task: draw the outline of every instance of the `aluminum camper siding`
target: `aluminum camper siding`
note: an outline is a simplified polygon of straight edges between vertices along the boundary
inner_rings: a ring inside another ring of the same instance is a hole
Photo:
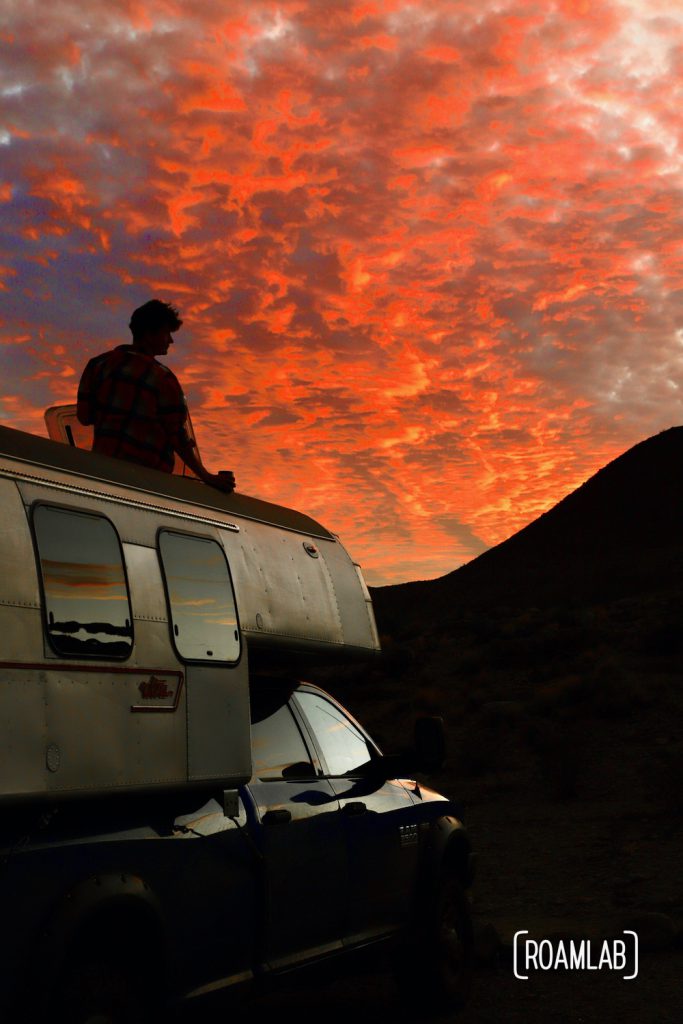
[[[4,796],[61,795],[173,786],[215,780],[228,788],[245,782],[251,774],[249,741],[248,666],[246,651],[236,665],[191,665],[180,659],[172,645],[165,594],[156,547],[157,530],[166,527],[178,530],[179,518],[125,505],[109,498],[74,494],[65,480],[39,483],[0,476],[0,500],[4,524],[12,520],[11,534],[0,529],[0,563],[13,569],[3,577],[0,610],[1,649],[0,732],[0,794]],[[131,606],[134,641],[129,657],[119,660],[60,655],[51,649],[44,627],[37,567],[27,514],[39,503],[103,515],[114,527],[121,542]],[[171,699],[144,701],[139,690],[152,678],[164,680]],[[215,527],[182,519],[182,530],[221,542]]]
[[[223,546],[230,567],[242,634],[257,651],[261,646],[274,651],[331,651],[337,656],[378,650],[377,634],[361,576],[337,540],[322,527],[299,513],[243,496],[225,496],[195,481],[179,480],[0,427],[0,673],[0,797],[86,793],[219,781],[229,788],[247,780],[250,774],[247,643],[237,665],[188,664],[174,651],[157,548],[159,530],[166,529],[211,539]],[[131,603],[134,644],[129,658],[111,663],[55,655],[45,636],[36,558],[29,523],[31,510],[41,503],[102,515],[112,523],[121,542]],[[140,709],[139,687],[152,675],[164,677],[174,700]]]
[[[300,512],[240,494],[226,495],[196,480],[168,475],[0,426],[0,476],[18,481],[25,503],[40,500],[69,503],[104,514],[113,507],[131,509],[131,515],[116,514],[125,525],[123,542],[155,547],[154,531],[162,526],[183,530],[183,523],[194,523],[193,531],[205,526],[208,537],[214,528],[228,556],[243,630],[251,645],[315,652],[327,650],[339,656],[377,653],[380,647],[370,600],[360,572],[336,537],[316,521]],[[152,513],[151,517],[132,514],[136,510]]]

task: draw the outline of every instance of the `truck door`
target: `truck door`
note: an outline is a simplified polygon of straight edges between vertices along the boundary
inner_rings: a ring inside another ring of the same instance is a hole
[[[327,779],[340,801],[340,817],[345,828],[349,879],[349,888],[345,929],[345,942],[352,945],[388,934],[400,927],[408,919],[417,871],[417,831],[413,804],[408,793],[398,781],[377,782],[359,769],[372,758],[370,742],[357,723],[343,709],[320,692],[297,690],[296,700],[320,749]]]
[[[342,945],[343,911],[346,892],[346,862],[343,830],[340,823],[339,804],[332,785],[321,774],[287,701],[288,696],[259,689],[258,685],[252,688],[252,744],[253,776],[248,788],[255,806],[258,823],[255,830],[262,855],[265,886],[264,913],[264,937],[261,960],[273,967],[281,967],[323,954]]]

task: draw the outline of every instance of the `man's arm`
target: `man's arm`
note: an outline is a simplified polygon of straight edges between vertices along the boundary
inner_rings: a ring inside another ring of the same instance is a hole
[[[171,445],[189,467],[202,481],[227,493],[231,493],[235,488],[234,476],[230,471],[219,474],[212,474],[203,465],[196,450],[196,444],[190,437],[186,429],[187,409],[184,396],[178,380],[168,367],[163,366],[163,375],[160,382],[160,393],[158,409],[160,418],[164,424]]]
[[[178,453],[187,465],[202,481],[227,493],[232,493],[235,488],[235,479],[234,475],[231,471],[227,471],[217,474],[210,473],[203,465],[198,454],[194,443],[190,442],[188,446],[178,450]]]

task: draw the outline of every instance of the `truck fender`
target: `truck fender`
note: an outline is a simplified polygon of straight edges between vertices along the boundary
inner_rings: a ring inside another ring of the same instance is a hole
[[[101,873],[83,880],[65,893],[48,918],[37,943],[33,960],[40,975],[40,983],[36,991],[43,991],[47,1000],[74,956],[94,951],[105,956],[110,955],[129,964],[142,976],[161,988],[166,983],[165,972],[168,960],[164,937],[163,917],[159,901],[145,881],[137,875],[124,873]]]
[[[441,876],[444,871],[455,875],[464,891],[472,884],[475,868],[475,861],[467,831],[461,821],[453,815],[443,815],[430,825],[426,840],[423,846],[421,872],[422,886],[428,886]]]

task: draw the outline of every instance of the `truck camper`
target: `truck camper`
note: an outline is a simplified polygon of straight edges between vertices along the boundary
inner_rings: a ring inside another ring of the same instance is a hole
[[[464,892],[473,874],[469,842],[454,805],[425,787],[393,776],[438,762],[442,732],[433,719],[420,722],[413,760],[384,757],[366,732],[330,695],[289,675],[268,678],[264,666],[299,668],[313,658],[374,658],[380,647],[369,594],[362,575],[336,536],[305,514],[238,493],[224,494],[186,475],[181,463],[172,476],[92,453],[67,407],[47,411],[50,440],[0,426],[0,799],[0,890],[6,917],[0,961],[0,1019],[134,1022],[179,1001],[390,941],[423,967],[421,998],[460,1001],[465,989],[471,933]]]

